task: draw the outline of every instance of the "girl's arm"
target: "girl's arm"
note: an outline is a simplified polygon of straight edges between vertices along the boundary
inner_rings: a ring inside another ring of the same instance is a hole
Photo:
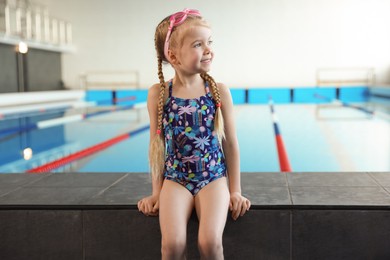
[[[156,179],[152,177],[152,195],[144,198],[139,201],[137,205],[138,205],[139,211],[143,212],[145,215],[156,216],[158,215],[159,203],[159,197],[163,181],[163,178]],[[158,106],[159,91],[160,85],[156,84],[150,88],[148,92],[147,105],[149,115],[150,125],[150,140],[155,137],[157,128]]]
[[[222,106],[221,107],[224,120],[225,139],[222,142],[223,149],[225,157],[225,161],[227,166],[228,177],[229,181],[229,187],[231,199],[230,202],[230,208],[232,211],[232,215],[234,219],[237,219],[239,215],[244,215],[246,211],[250,209],[250,201],[246,198],[242,196],[241,191],[240,157],[238,141],[235,126],[233,104],[231,95],[229,90],[224,84],[218,83],[221,99]]]
[[[158,110],[159,93],[160,89],[160,84],[155,84],[150,88],[148,92],[147,105],[149,115],[150,127],[150,140],[152,140],[156,135],[157,126]],[[163,179],[164,178],[160,178],[157,180],[154,179],[156,178],[152,178],[152,195],[160,196],[159,195],[161,190]]]

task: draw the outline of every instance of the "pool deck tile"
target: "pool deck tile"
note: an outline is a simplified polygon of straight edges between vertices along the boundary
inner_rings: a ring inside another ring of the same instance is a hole
[[[378,205],[385,206],[390,206],[390,185],[388,181],[390,177],[390,173],[277,173],[242,173],[242,193],[250,199],[253,205],[265,206],[274,205],[288,206],[295,205],[315,205],[374,206]],[[19,174],[0,174],[0,205],[98,205],[135,205],[139,199],[152,193],[150,175],[144,173],[55,173],[41,175]]]
[[[19,187],[25,185],[31,184],[44,178],[51,175],[51,173],[47,173],[49,174],[0,174],[0,187],[8,187],[6,188],[13,187]]]
[[[110,174],[104,173],[62,173],[60,174],[53,174],[39,180],[27,186],[30,187],[105,187],[109,186],[113,184],[127,174],[123,173]]]
[[[386,187],[390,187],[390,174],[385,172],[370,172],[372,173],[368,173],[371,177],[375,179],[379,184]]]
[[[291,187],[291,194],[294,205],[340,205],[344,206],[363,205],[367,206],[374,205],[390,205],[390,195],[385,190],[380,187]]]
[[[339,173],[335,172],[322,173],[316,172],[306,172],[304,173],[288,173],[287,175],[290,188],[291,187],[317,187],[315,186],[322,187],[326,186],[333,187],[376,187],[378,186],[377,182],[373,179],[367,173],[363,172],[352,172],[354,173],[343,172]]]
[[[101,188],[82,187],[83,188],[78,187],[74,188],[70,187],[25,187],[9,193],[7,195],[0,197],[0,205],[83,205],[83,202],[96,194],[98,194]]]

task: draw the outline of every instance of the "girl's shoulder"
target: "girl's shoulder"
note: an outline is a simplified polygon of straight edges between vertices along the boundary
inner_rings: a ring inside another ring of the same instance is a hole
[[[160,90],[160,85],[161,84],[157,83],[153,85],[148,89],[148,95],[150,96],[154,96],[158,95],[158,94]]]
[[[159,95],[161,88],[161,84],[159,83],[155,83],[157,84],[152,85],[148,90],[149,95],[154,95],[152,96]],[[170,82],[165,82],[165,90],[167,90],[169,83]]]
[[[221,90],[228,89],[228,88],[224,83],[218,82],[216,83],[219,89]]]
[[[161,84],[159,83],[157,83],[153,85],[148,89],[148,100],[151,102],[155,101],[157,103],[159,99],[160,95],[161,88]],[[165,82],[164,95],[164,100],[168,94],[168,88],[169,82]]]
[[[230,95],[230,91],[228,87],[223,83],[218,82],[217,85],[219,90],[222,97],[227,95],[228,96]]]

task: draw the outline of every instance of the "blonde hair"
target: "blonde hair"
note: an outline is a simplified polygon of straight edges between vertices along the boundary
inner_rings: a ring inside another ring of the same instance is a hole
[[[158,105],[157,128],[157,132],[150,142],[149,153],[149,162],[152,174],[152,178],[157,179],[161,178],[163,174],[165,161],[165,142],[163,130],[164,96],[166,86],[162,66],[163,63],[169,63],[164,54],[164,46],[169,24],[169,20],[170,16],[168,16],[157,26],[155,34],[155,48],[157,53],[158,67],[158,74],[160,86]],[[218,86],[214,79],[207,73],[202,73],[200,75],[204,81],[208,82],[214,100],[216,105],[216,111],[214,121],[214,130],[220,143],[225,138],[223,117],[221,109],[221,100]],[[181,25],[173,28],[170,39],[170,47],[174,48],[181,46],[184,36],[183,30],[180,30]],[[200,16],[188,15],[183,24],[188,24],[196,26],[204,26],[209,27],[206,21]]]

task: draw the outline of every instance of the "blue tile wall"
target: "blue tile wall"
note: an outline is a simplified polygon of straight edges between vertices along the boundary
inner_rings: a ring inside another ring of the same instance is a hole
[[[101,104],[107,105],[111,105],[113,103],[112,100],[112,91],[110,90],[90,90],[86,92],[86,98],[85,96],[86,101],[97,101]]]
[[[336,89],[334,88],[315,88],[312,87],[308,88],[294,88],[293,102],[296,103],[328,103],[332,101],[336,98]]]
[[[366,102],[368,99],[368,87],[364,86],[353,86],[349,87],[344,87],[340,88],[340,94],[339,99],[344,102]]]
[[[275,104],[298,103],[327,103],[332,101],[337,98],[335,87],[296,87],[294,88],[253,88],[246,90],[246,89],[234,88],[230,89],[234,104],[244,104],[247,102],[250,104],[267,104],[271,96]],[[339,99],[344,102],[365,102],[368,100],[369,92],[367,87],[363,86],[358,86],[356,87],[344,87],[340,88],[340,94]],[[144,89],[142,90],[118,90],[115,94],[118,99],[135,96],[136,100],[128,100],[118,101],[118,105],[129,105],[140,102],[146,102],[148,90]],[[113,92],[109,90],[91,90],[86,93],[86,101],[98,101],[99,105],[113,105]],[[248,92],[248,98],[246,95],[246,91]]]
[[[288,88],[259,88],[255,89],[249,89],[248,92],[248,103],[251,104],[265,104],[269,102],[269,97],[271,96],[275,104],[276,103],[290,103],[291,98],[290,95],[291,90]]]
[[[245,104],[246,102],[246,89],[239,89],[233,88],[235,89],[231,89],[230,88],[231,96],[232,94],[233,104]]]
[[[119,100],[117,104],[122,105],[130,105],[136,103],[142,102],[146,102],[147,101],[147,97],[148,91],[147,89],[143,90],[118,90],[116,94],[117,99],[132,97],[134,96],[136,98],[133,100],[125,100],[121,101]]]
[[[99,105],[105,105],[105,106],[114,104],[113,95],[115,94],[117,99],[121,99],[130,97],[134,96],[136,98],[133,100],[120,100],[116,103],[119,105],[130,105],[135,103],[144,102],[147,100],[147,96],[148,90],[146,89],[142,89],[144,90],[119,90],[115,91],[107,90],[91,90],[87,91],[86,96],[86,101],[97,101]]]

